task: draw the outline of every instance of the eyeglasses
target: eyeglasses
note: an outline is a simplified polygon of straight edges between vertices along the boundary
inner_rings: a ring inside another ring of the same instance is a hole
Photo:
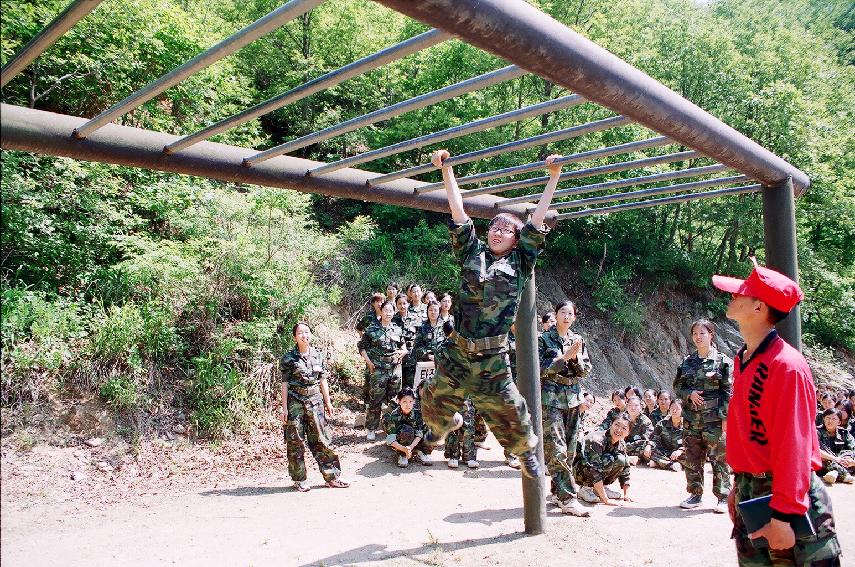
[[[505,235],[508,236],[512,236],[516,234],[515,229],[507,227],[494,226],[490,227],[488,232]]]

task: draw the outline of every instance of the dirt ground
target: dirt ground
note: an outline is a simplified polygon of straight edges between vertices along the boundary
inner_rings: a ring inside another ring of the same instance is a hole
[[[141,445],[132,459],[115,440],[96,446],[56,447],[40,444],[22,450],[19,439],[4,438],[2,456],[2,566],[178,565],[182,566],[437,565],[635,565],[735,566],[728,516],[711,513],[715,499],[708,491],[701,508],[685,512],[676,506],[685,496],[684,474],[638,467],[632,471],[632,494],[638,501],[616,508],[592,506],[590,519],[568,517],[549,506],[545,535],[528,536],[524,533],[520,473],[505,466],[502,452],[491,435],[491,450],[479,451],[480,470],[448,469],[440,451],[434,452],[435,466],[398,469],[383,442],[369,443],[350,424],[354,415],[343,411],[336,420],[338,446],[350,489],[324,489],[315,462],[309,462],[310,480],[315,488],[306,494],[293,491],[284,466],[282,441],[274,432],[205,449],[177,438]],[[847,565],[855,549],[855,487],[839,485],[830,488]]]

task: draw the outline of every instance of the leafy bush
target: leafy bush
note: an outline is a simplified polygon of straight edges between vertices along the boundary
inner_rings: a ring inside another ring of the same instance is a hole
[[[141,396],[138,383],[132,376],[120,375],[110,377],[100,389],[100,396],[110,405],[118,410],[130,410],[134,409],[138,406]]]

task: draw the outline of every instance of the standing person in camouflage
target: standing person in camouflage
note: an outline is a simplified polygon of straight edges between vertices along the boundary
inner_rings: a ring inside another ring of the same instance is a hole
[[[443,324],[449,321],[451,330],[454,328],[454,318],[451,310],[453,303],[451,295],[447,293],[444,293],[439,300],[440,306],[440,319]]]
[[[414,459],[426,466],[431,466],[433,462],[429,455],[431,451],[427,447],[423,441],[425,434],[425,429],[420,410],[415,407],[415,396],[412,388],[404,388],[396,395],[397,407],[384,417],[383,423],[386,434],[386,445],[393,449],[398,456],[397,463],[400,468],[407,468],[410,459]]]
[[[680,508],[691,509],[700,506],[702,502],[704,469],[705,462],[710,459],[713,475],[713,492],[717,499],[717,504],[713,510],[717,513],[724,513],[727,508],[727,498],[731,488],[730,471],[725,458],[727,411],[732,392],[733,361],[728,357],[717,351],[714,345],[715,328],[711,321],[700,319],[691,324],[690,331],[697,351],[685,358],[678,370],[674,385],[675,395],[683,401],[685,455],[683,463],[687,481],[687,490],[690,496],[680,504]]]
[[[555,306],[555,325],[538,338],[541,379],[541,391],[544,451],[547,468],[551,476],[551,494],[562,513],[585,517],[590,514],[579,505],[573,470],[580,420],[579,406],[583,402],[580,381],[590,373],[592,367],[583,338],[569,329],[576,320],[576,309],[573,301],[565,301]]]
[[[371,378],[369,402],[366,412],[366,421],[367,439],[373,442],[376,438],[375,432],[380,424],[381,409],[384,402],[391,404],[401,387],[401,362],[407,351],[405,346],[401,328],[392,323],[394,310],[391,302],[385,301],[381,308],[381,320],[368,328],[356,345],[368,368]]]
[[[463,424],[461,428],[450,432],[446,437],[444,453],[448,467],[454,469],[458,468],[461,458],[469,469],[478,469],[480,465],[477,460],[477,452],[478,448],[475,441],[476,431],[475,421],[476,417],[475,408],[470,398],[466,398],[460,412],[463,419]]]
[[[684,455],[683,440],[684,431],[682,413],[682,403],[679,399],[671,400],[668,416],[659,421],[654,427],[654,431],[652,439],[654,446],[650,466],[654,468],[670,469],[678,472],[682,470],[682,466],[680,462]]]
[[[391,282],[387,285],[386,292],[386,299],[394,304],[395,299],[400,291],[400,286],[395,282]]]
[[[296,343],[294,348],[283,356],[280,362],[282,380],[281,391],[283,423],[289,474],[297,490],[303,492],[310,490],[307,479],[304,457],[306,444],[317,462],[328,488],[347,488],[348,484],[340,479],[341,469],[339,458],[331,447],[331,432],[325,420],[333,414],[327,382],[323,355],[311,346],[312,333],[307,323],[300,322],[293,327],[292,332]]]
[[[823,411],[823,425],[817,428],[822,468],[816,473],[829,485],[839,482],[850,484],[855,484],[855,439],[847,429],[840,426],[840,411],[833,408]]]
[[[653,434],[654,427],[650,419],[643,413],[641,400],[637,397],[632,397],[627,402],[627,411],[630,422],[630,430],[626,442],[626,448],[630,464],[635,465],[640,462],[644,463],[648,462],[652,455],[653,444],[651,439]]]
[[[362,333],[370,326],[380,320],[380,308],[386,298],[383,294],[378,292],[373,294],[370,301],[370,307],[363,315],[357,323],[355,327],[358,332]],[[367,369],[364,373],[363,390],[363,401],[366,407],[368,406],[370,394],[370,374]]]
[[[392,322],[396,325],[401,328],[406,347],[408,351],[402,362],[402,383],[403,387],[413,388],[414,384],[414,378],[417,359],[414,350],[414,344],[418,328],[422,325],[423,320],[421,316],[410,309],[408,299],[405,294],[398,294],[395,300],[397,312],[393,317]]]
[[[550,311],[544,314],[541,318],[541,332],[544,333],[549,331],[556,323],[556,319],[554,313]]]
[[[629,418],[624,414],[620,414],[611,423],[608,431],[596,430],[584,437],[579,446],[574,467],[575,479],[579,486],[579,498],[588,503],[601,503],[611,506],[620,506],[618,500],[633,501],[629,496],[630,478],[630,467],[624,441],[629,433]],[[608,486],[617,480],[623,492],[612,491]]]
[[[515,216],[504,213],[497,215],[490,223],[486,245],[477,239],[473,223],[464,210],[462,196],[451,168],[443,162],[450,156],[446,150],[433,153],[432,163],[441,169],[452,216],[450,231],[454,253],[462,269],[455,315],[456,328],[437,363],[437,372],[426,389],[422,407],[425,419],[434,434],[440,439],[461,422],[460,416],[454,416],[468,395],[483,414],[501,445],[521,459],[526,477],[535,478],[541,475],[541,468],[533,449],[538,443],[524,399],[511,378],[507,353],[508,332],[515,318],[524,286],[532,276],[536,260],[543,249],[547,230],[543,223],[562,168],[553,162],[560,156],[549,156],[546,161],[549,180],[529,222],[524,224]]]
[[[440,305],[436,300],[427,305],[427,318],[416,331],[413,352],[415,359],[420,362],[427,362],[434,361],[438,350],[442,347],[446,339],[446,335],[443,328],[443,322],[440,318]]]
[[[418,325],[426,318],[426,309],[427,305],[423,301],[423,294],[421,286],[415,283],[411,283],[407,289],[407,296],[409,300],[410,306],[409,310],[419,318]]]
[[[778,335],[775,326],[805,297],[797,283],[779,272],[757,265],[755,260],[755,267],[746,280],[714,275],[711,281],[715,287],[731,294],[726,316],[736,322],[745,342],[734,358],[733,393],[727,416],[727,461],[734,471],[734,486],[728,498],[728,509],[734,525],[730,536],[735,542],[738,561],[741,567],[794,565],[816,567],[840,567],[841,546],[837,538],[831,500],[822,482],[815,473],[821,466],[819,443],[813,424],[816,407],[815,386],[809,365],[801,353]],[[765,525],[749,534],[738,504],[767,494],[771,518]],[[791,522],[807,514],[816,532],[815,536],[796,538]]]

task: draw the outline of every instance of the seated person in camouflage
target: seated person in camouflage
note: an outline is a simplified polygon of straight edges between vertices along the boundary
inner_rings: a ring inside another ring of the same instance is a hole
[[[307,479],[304,457],[306,444],[317,462],[328,487],[345,489],[349,484],[340,480],[341,468],[339,458],[331,447],[331,432],[325,419],[333,414],[327,383],[323,356],[311,346],[312,335],[308,324],[302,322],[295,325],[292,330],[296,346],[283,356],[280,362],[282,381],[281,390],[282,416],[289,474],[297,490],[303,492],[310,490]]]
[[[656,402],[656,407],[651,411],[649,416],[654,426],[660,421],[668,416],[672,399],[670,394],[667,390],[663,390],[657,393]]]
[[[630,398],[635,397],[639,398],[641,401],[642,395],[642,391],[636,386],[629,385],[625,388],[624,393],[625,399],[628,401]],[[642,408],[644,407],[642,404]]]
[[[394,310],[392,303],[386,301],[382,304],[380,321],[368,327],[357,344],[358,349],[366,364],[371,377],[369,401],[366,412],[366,420],[367,440],[372,441],[376,440],[375,432],[380,424],[380,419],[383,402],[392,405],[395,397],[401,386],[401,361],[407,352],[401,328],[392,323]]]
[[[508,333],[515,318],[523,289],[532,276],[536,260],[543,249],[547,230],[543,223],[560,174],[560,164],[553,163],[560,156],[549,156],[546,161],[549,180],[529,222],[524,224],[515,216],[502,212],[490,222],[486,244],[478,240],[473,223],[464,210],[462,196],[451,168],[444,163],[449,156],[448,151],[440,150],[433,154],[432,163],[441,170],[452,216],[450,231],[454,253],[461,267],[460,284],[455,316],[456,327],[437,362],[436,374],[426,388],[423,406],[424,418],[438,438],[444,438],[448,432],[462,424],[461,416],[455,416],[467,396],[474,402],[502,446],[521,460],[524,474],[532,479],[541,475],[541,469],[533,449],[537,444],[526,403],[511,377],[507,352]]]
[[[835,404],[835,399],[833,395],[829,392],[825,392],[819,396],[820,408],[817,413],[816,418],[816,426],[820,428],[823,424],[823,415],[824,411],[834,408]]]
[[[713,491],[718,500],[713,512],[724,513],[727,509],[727,498],[731,490],[730,469],[726,461],[725,435],[728,406],[732,393],[733,362],[730,358],[717,351],[714,345],[715,329],[714,324],[704,318],[693,322],[690,331],[697,351],[686,357],[678,369],[674,384],[675,395],[683,402],[685,454],[683,464],[687,480],[687,490],[691,495],[679,505],[683,509],[697,508],[702,502],[704,470],[704,464],[708,459],[712,465],[713,479]]]
[[[641,400],[637,397],[632,397],[627,402],[627,409],[630,425],[630,430],[626,442],[626,449],[629,456],[630,464],[634,465],[640,462],[647,463],[652,456],[652,451],[653,447],[652,436],[654,427],[650,419],[643,413]]]
[[[670,469],[678,472],[682,470],[681,460],[684,454],[683,443],[683,431],[682,402],[678,399],[671,401],[668,416],[659,421],[654,427],[653,439],[653,453],[649,465],[654,468]]]
[[[832,408],[823,412],[823,425],[818,428],[819,448],[822,461],[822,467],[817,473],[827,484],[831,485],[837,482],[849,484],[855,483],[855,445],[855,439],[848,430],[840,426],[840,411]]]
[[[414,343],[417,332],[423,321],[421,315],[411,310],[407,295],[399,293],[395,300],[395,306],[397,311],[393,317],[392,323],[401,328],[407,352],[402,361],[402,383],[404,387],[412,388],[414,385],[414,379],[416,364],[416,359],[414,351]]]
[[[601,503],[612,506],[619,506],[618,500],[632,501],[629,495],[630,466],[624,442],[629,432],[629,418],[624,414],[620,414],[611,423],[608,431],[596,430],[586,436],[580,441],[574,465],[575,479],[579,486],[579,498],[588,503]],[[623,492],[613,491],[608,486],[617,480]]]
[[[398,457],[397,462],[399,467],[404,468],[408,466],[410,459],[414,459],[426,466],[433,465],[432,460],[429,455],[430,451],[423,442],[425,435],[424,424],[420,410],[415,408],[415,396],[413,390],[409,388],[404,388],[396,395],[397,407],[385,416],[383,421],[386,434],[386,444],[394,450]]]
[[[656,421],[653,421],[652,412],[657,409],[657,392],[652,389],[644,389],[642,396],[643,406],[642,404],[643,413],[652,420],[655,425]]]
[[[626,399],[624,393],[618,390],[612,391],[612,393],[610,398],[614,407],[609,410],[598,428],[604,431],[608,431],[613,420],[618,416],[626,413]]]
[[[580,424],[580,406],[582,402],[581,379],[589,374],[592,367],[583,338],[569,329],[576,319],[576,309],[573,301],[565,301],[555,306],[556,324],[538,338],[541,378],[541,393],[544,449],[546,465],[551,477],[551,493],[553,500],[564,514],[585,517],[590,514],[579,505],[573,471],[577,440]]]
[[[555,325],[556,321],[554,312],[550,311],[541,316],[541,333],[547,332]]]

